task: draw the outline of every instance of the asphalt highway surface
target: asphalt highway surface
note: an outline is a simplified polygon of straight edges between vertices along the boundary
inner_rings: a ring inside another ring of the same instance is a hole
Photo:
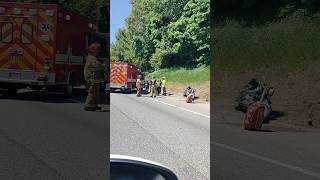
[[[87,112],[83,110],[83,103],[85,96],[85,92],[79,90],[76,96],[68,99],[58,94],[52,94],[39,91],[20,91],[17,95],[11,96],[5,95],[0,92],[0,180],[37,180],[42,179],[51,180],[69,179],[73,180],[96,179],[107,179],[107,166],[109,162],[109,145],[108,135],[109,133],[108,112]],[[105,103],[104,107],[108,107]]]
[[[282,180],[313,180],[320,179],[320,145],[319,141],[320,137],[320,131],[313,128],[300,128],[292,126],[287,126],[279,124],[275,122],[270,122],[270,124],[263,124],[262,131],[245,131],[241,126],[243,119],[243,115],[228,113],[223,108],[215,107],[212,115],[213,127],[211,130],[211,149],[213,158],[212,167],[212,178],[218,180]]]
[[[167,97],[159,96],[154,99],[147,96],[137,97],[133,94],[111,93],[110,118],[111,118],[110,129],[110,152],[113,154],[127,155],[146,159],[158,162],[168,167],[176,173],[181,180],[203,180],[210,179],[210,105],[188,104],[182,101]]]

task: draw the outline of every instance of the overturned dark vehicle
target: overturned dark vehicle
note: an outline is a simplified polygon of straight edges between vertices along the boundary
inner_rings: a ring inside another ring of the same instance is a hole
[[[272,112],[271,101],[271,97],[272,97],[274,93],[274,89],[275,88],[267,86],[264,82],[263,84],[259,82],[255,79],[253,79],[243,88],[245,89],[241,90],[239,95],[236,99],[235,101],[234,108],[239,111],[246,113],[248,107],[252,104],[258,102],[264,105],[265,106],[264,119],[269,119]]]

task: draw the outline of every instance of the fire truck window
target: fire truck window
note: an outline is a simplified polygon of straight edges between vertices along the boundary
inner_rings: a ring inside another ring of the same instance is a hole
[[[2,23],[1,26],[1,41],[7,43],[8,43],[12,42],[13,36],[13,24],[11,23]]]
[[[29,23],[23,23],[21,26],[21,42],[25,44],[31,44],[33,39],[33,25]]]

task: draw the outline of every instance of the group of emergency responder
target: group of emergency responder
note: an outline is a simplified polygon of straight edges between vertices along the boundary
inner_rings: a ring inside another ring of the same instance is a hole
[[[141,96],[142,89],[144,88],[147,94],[150,94],[150,97],[156,98],[155,97],[160,95],[162,91],[162,95],[166,96],[167,94],[166,88],[167,86],[167,81],[165,77],[160,78],[162,79],[156,79],[153,75],[150,80],[144,80],[146,81],[141,80],[142,75],[139,75],[136,82],[137,92],[136,96],[139,97]]]
[[[97,105],[103,96],[104,89],[101,89],[101,84],[105,83],[105,79],[104,74],[107,65],[100,61],[98,57],[101,51],[101,46],[99,42],[94,42],[89,46],[84,69],[84,76],[88,93],[85,103],[84,110],[89,111],[107,111]],[[167,89],[167,81],[165,77],[160,79],[156,79],[153,75],[150,80],[142,80],[142,76],[139,75],[136,82],[137,92],[136,96],[141,96],[142,89],[144,88],[147,94],[154,98],[162,93],[165,97],[167,94],[166,87]]]

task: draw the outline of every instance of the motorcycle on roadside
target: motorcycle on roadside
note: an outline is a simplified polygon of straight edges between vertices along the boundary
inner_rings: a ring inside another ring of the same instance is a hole
[[[272,105],[271,98],[274,93],[274,88],[269,86],[264,83],[257,82],[257,80],[253,79],[244,87],[244,89],[240,91],[239,96],[236,98],[234,106],[235,110],[240,111],[246,113],[249,106],[254,103],[258,102],[264,106],[265,106],[264,116],[264,120],[266,123],[270,117],[272,110],[271,103]]]

